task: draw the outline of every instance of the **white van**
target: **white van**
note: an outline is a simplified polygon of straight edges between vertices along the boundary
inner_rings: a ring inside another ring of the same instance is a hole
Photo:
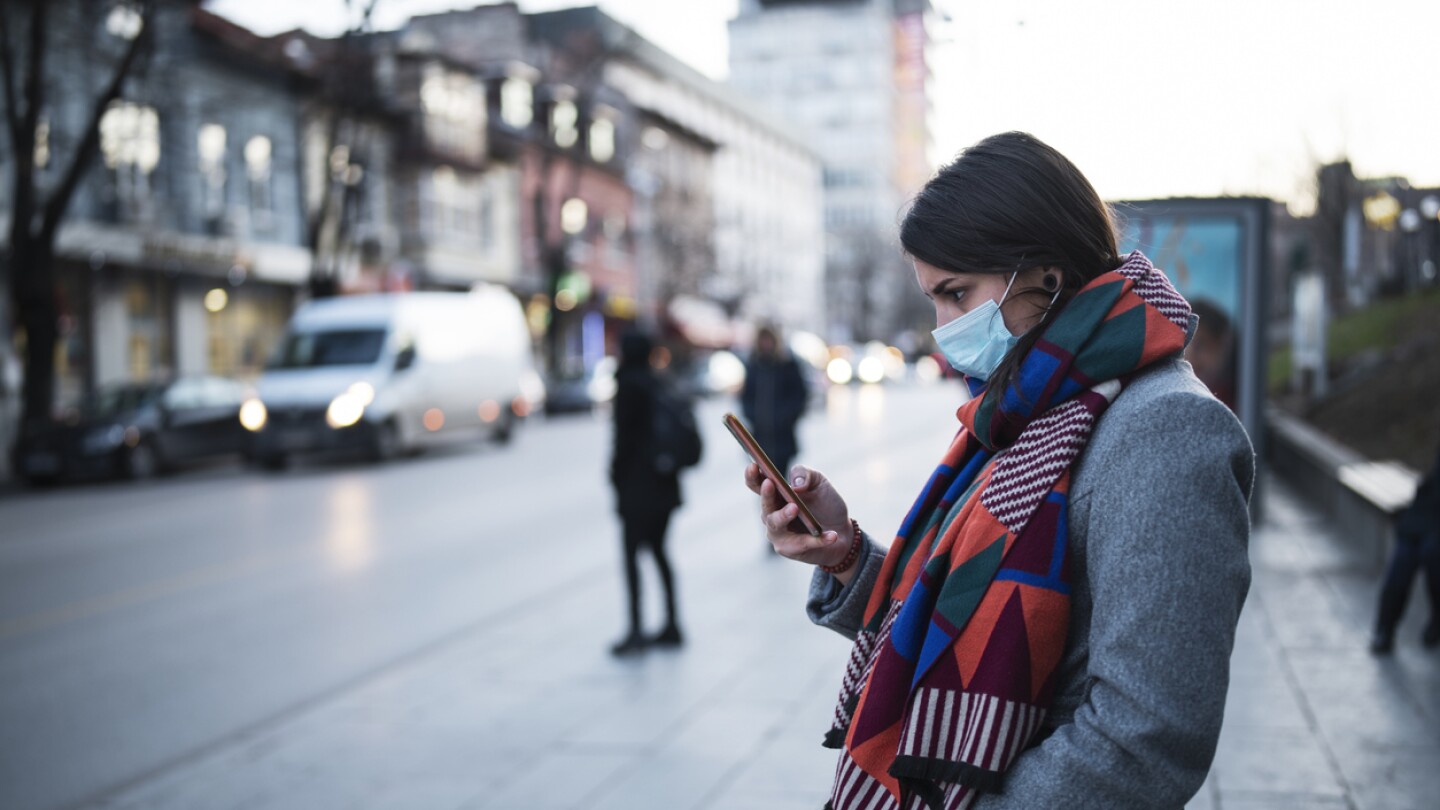
[[[357,450],[379,460],[447,439],[487,434],[502,443],[508,441],[517,422],[542,404],[545,391],[533,364],[529,332],[519,301],[501,288],[483,284],[468,293],[427,292],[344,296],[308,302],[293,315],[283,340],[256,384],[256,395],[243,404],[239,418],[251,435],[249,457],[268,468],[282,468],[293,454],[332,450]]]

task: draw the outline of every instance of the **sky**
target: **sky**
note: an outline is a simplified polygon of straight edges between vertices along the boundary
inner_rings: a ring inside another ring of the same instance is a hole
[[[933,58],[935,159],[942,162],[965,146],[995,132],[1021,129],[1048,141],[1075,162],[1107,200],[1254,194],[1286,201],[1300,214],[1311,204],[1315,165],[1348,157],[1361,176],[1406,176],[1417,186],[1440,186],[1440,0],[936,0],[947,19],[937,24]],[[737,0],[599,0],[601,8],[716,80],[726,72],[726,21],[735,15]],[[344,0],[211,0],[207,7],[265,35],[299,26],[326,35],[344,28]],[[479,0],[379,0],[375,19],[380,28],[398,27],[409,15],[474,6]],[[520,0],[522,10],[539,11],[585,4],[580,0]]]

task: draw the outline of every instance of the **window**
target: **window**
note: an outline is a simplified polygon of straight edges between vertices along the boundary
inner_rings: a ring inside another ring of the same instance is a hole
[[[568,148],[574,145],[578,140],[578,109],[572,101],[562,100],[555,103],[551,115],[551,130],[556,144],[563,148]]]
[[[272,211],[271,182],[273,149],[271,139],[262,135],[256,135],[249,139],[244,148],[244,156],[249,184],[251,209],[256,218],[256,224],[261,227],[268,226]]]
[[[589,143],[591,157],[598,162],[607,162],[615,155],[615,125],[607,118],[597,118],[590,124]]]
[[[474,242],[480,232],[479,213],[480,192],[473,181],[461,177],[451,167],[441,166],[434,170],[431,177],[428,212],[430,219],[432,233]]]
[[[211,223],[218,221],[224,213],[226,172],[225,165],[227,136],[225,128],[218,124],[207,124],[200,127],[197,137],[197,149],[199,157],[199,173],[202,186],[201,192],[202,210],[204,218]]]
[[[512,127],[519,129],[529,126],[533,119],[533,91],[529,82],[520,78],[510,78],[505,80],[501,86],[501,117],[503,122]]]
[[[466,74],[447,70],[435,63],[427,67],[420,89],[421,102],[424,113],[424,125],[428,141],[432,147],[464,158],[478,160],[483,150],[483,131],[485,124],[485,107],[483,90],[478,82]]]
[[[385,341],[386,332],[382,329],[358,329],[292,333],[287,337],[275,359],[271,364],[270,368],[302,368],[341,365],[370,365],[378,360]]]
[[[158,164],[160,156],[159,125],[157,111],[152,107],[127,101],[115,101],[109,106],[100,121],[101,151],[106,167],[112,171],[115,201],[121,210],[132,216],[141,213],[149,198],[150,176]]]
[[[43,170],[49,167],[50,149],[49,140],[50,128],[48,116],[42,115],[36,125],[34,148],[34,164],[36,168]]]

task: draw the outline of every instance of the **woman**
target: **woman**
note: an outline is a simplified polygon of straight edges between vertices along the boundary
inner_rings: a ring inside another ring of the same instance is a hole
[[[853,808],[1181,808],[1206,778],[1221,724],[1235,626],[1249,585],[1247,504],[1253,476],[1253,452],[1238,420],[1199,383],[1181,354],[1196,325],[1187,304],[1141,253],[1121,256],[1108,210],[1085,178],[1059,153],[1027,134],[1008,133],[983,140],[940,171],[919,193],[901,225],[901,242],[936,313],[938,346],[975,394],[957,413],[962,427],[887,550],[853,524],[846,503],[824,475],[798,465],[791,473],[795,488],[827,530],[817,539],[797,529],[796,512],[751,465],[746,484],[760,495],[767,533],[780,554],[817,565],[808,606],[813,621],[855,639],[833,725],[825,744],[842,750],[828,808]]]
[[[620,361],[616,373],[617,389],[614,401],[614,445],[610,475],[617,497],[617,509],[622,520],[624,569],[628,596],[628,633],[610,649],[617,657],[636,654],[650,645],[676,647],[683,641],[677,618],[674,577],[664,545],[671,514],[681,503],[678,469],[659,470],[651,430],[659,390],[663,382],[650,367],[652,343],[646,335],[633,331],[622,336]],[[653,639],[642,632],[638,559],[641,549],[649,551],[655,561],[665,593],[666,627]]]

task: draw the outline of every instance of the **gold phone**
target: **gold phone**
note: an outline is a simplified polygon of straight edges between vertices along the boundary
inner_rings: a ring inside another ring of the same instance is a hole
[[[820,536],[822,533],[819,522],[789,484],[785,476],[774,464],[742,422],[732,413],[727,413],[724,418],[725,425],[751,458],[756,462],[762,472],[776,487],[787,502],[796,505],[799,511],[799,519],[811,536]]]

